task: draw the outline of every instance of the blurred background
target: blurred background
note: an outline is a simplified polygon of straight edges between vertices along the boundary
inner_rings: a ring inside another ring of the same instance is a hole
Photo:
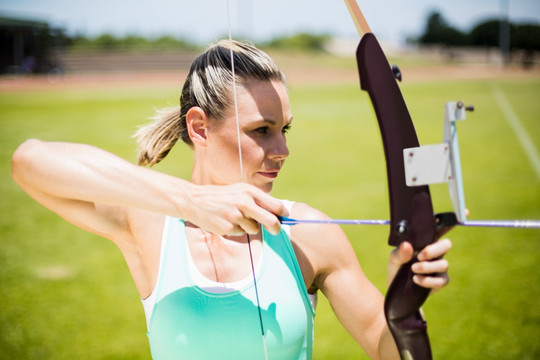
[[[120,251],[112,244],[67,223],[28,197],[10,178],[11,154],[27,138],[92,144],[134,162],[136,147],[131,135],[160,108],[178,104],[180,90],[193,57],[210,43],[228,36],[227,11],[230,15],[233,38],[249,40],[267,51],[283,69],[288,79],[294,125],[287,138],[291,153],[273,191],[274,196],[308,203],[335,218],[388,218],[385,162],[379,132],[368,95],[359,90],[354,51],[359,39],[343,1],[231,0],[228,8],[225,0],[130,1],[0,0],[0,282],[3,291],[0,300],[0,359],[150,359],[143,308]],[[466,0],[362,1],[358,3],[391,62],[398,64],[403,75],[402,90],[422,144],[441,143],[444,102],[461,100],[477,109],[458,125],[467,208],[471,210],[471,219],[540,219],[540,29],[540,2],[536,0]],[[425,306],[435,359],[540,359],[540,235],[538,230],[456,228],[449,234],[455,246],[449,255],[451,286],[430,298]],[[337,322],[329,305],[321,295],[316,318],[314,359],[367,359],[365,354]],[[388,227],[344,227],[366,274],[381,291],[385,293]],[[180,143],[155,170],[189,178],[192,152]],[[452,210],[446,186],[431,186],[435,212]]]
[[[59,0],[41,1],[33,0],[1,0],[0,5],[1,73],[63,73],[93,71],[172,70],[190,63],[189,53],[228,34],[227,10],[230,14],[231,26],[235,37],[246,39],[266,48],[292,48],[326,52],[349,56],[356,43],[357,36],[348,14],[341,1],[326,1],[315,4],[311,1],[293,1],[231,0],[228,11],[225,0],[179,1],[159,0],[155,1],[135,0],[127,4],[102,0],[74,2]],[[427,0],[403,2],[393,0],[382,3],[365,2],[361,6],[371,26],[388,53],[422,52],[442,57],[452,62],[518,63],[526,67],[534,66],[538,60],[537,53],[540,49],[540,2],[533,0],[515,0],[445,1]]]

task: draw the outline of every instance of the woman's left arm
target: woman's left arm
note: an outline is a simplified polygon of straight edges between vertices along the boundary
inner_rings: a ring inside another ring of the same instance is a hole
[[[320,289],[329,301],[336,316],[344,327],[372,359],[399,359],[399,355],[394,341],[386,323],[384,312],[384,297],[366,277],[359,263],[353,248],[345,234],[339,226],[331,226],[295,225],[291,230],[297,249],[306,259],[309,269],[313,269],[311,280],[307,278],[307,285]],[[440,258],[446,254],[451,246],[450,240],[442,240],[427,247],[418,254],[420,261],[413,265],[413,270],[416,274],[414,280],[417,284],[436,290],[440,289],[448,283],[448,262]],[[410,244],[405,243],[391,252],[388,268],[388,277],[390,282],[400,266],[411,259],[414,252]],[[325,215],[303,204],[298,204],[291,216],[299,218],[326,218]],[[304,266],[301,266],[305,277]]]
[[[395,345],[387,327],[384,315],[384,298],[377,288],[367,279],[359,263],[353,248],[343,230],[338,225],[322,225],[301,224],[291,227],[291,238],[308,289],[319,289],[326,296],[337,318],[346,330],[357,342],[371,359],[380,359],[379,352],[380,345],[385,344],[384,348],[390,355],[383,358],[399,358]],[[291,212],[292,218],[323,219],[329,219],[326,215],[304,204],[296,203]]]

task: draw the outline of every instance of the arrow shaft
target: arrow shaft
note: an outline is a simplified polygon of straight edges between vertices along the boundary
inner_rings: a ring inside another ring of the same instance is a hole
[[[465,221],[458,224],[462,226],[479,227],[491,227],[514,228],[529,228],[540,229],[540,220],[479,220],[475,221]]]
[[[280,217],[280,222],[284,225],[309,224],[326,224],[349,225],[389,225],[390,221],[387,220],[367,219],[296,219],[285,217]],[[525,228],[540,229],[540,220],[474,220],[472,221],[466,221],[456,224],[460,226],[477,227],[517,228]]]
[[[280,220],[283,225],[309,224],[327,224],[350,225],[388,225],[391,223],[387,220],[375,220],[353,219],[331,219],[325,220],[303,219],[298,219],[286,218],[284,217]]]

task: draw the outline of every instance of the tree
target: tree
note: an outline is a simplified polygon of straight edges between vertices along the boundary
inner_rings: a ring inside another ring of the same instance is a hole
[[[433,11],[428,17],[423,35],[420,35],[419,42],[423,44],[437,44],[453,46],[459,46],[466,45],[468,41],[466,34],[449,25],[443,17],[438,11]]]
[[[486,46],[495,47],[499,46],[500,42],[500,20],[496,19],[485,21],[477,25],[471,30],[470,35],[470,44],[477,46]],[[510,24],[511,28],[510,31],[513,32],[512,25]]]
[[[521,25],[516,25],[511,33],[511,49],[521,49],[527,51],[540,51],[540,25],[530,24],[519,24]]]

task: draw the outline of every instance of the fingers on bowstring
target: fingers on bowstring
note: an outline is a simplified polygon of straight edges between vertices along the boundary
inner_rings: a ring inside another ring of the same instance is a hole
[[[275,215],[284,216],[289,216],[289,212],[281,200],[279,200],[264,192],[259,190],[255,195],[254,193],[254,199],[257,204],[261,207],[265,209]]]
[[[271,234],[278,234],[281,228],[281,224],[277,216],[289,216],[289,213],[283,202],[256,188],[253,194],[254,206],[249,208],[245,215],[257,221],[265,227]]]
[[[220,235],[238,236],[242,235],[246,233],[243,228],[239,225],[240,217],[230,216],[223,216],[222,218],[218,218],[213,221],[213,228],[204,229],[206,230]]]
[[[270,233],[274,234],[278,234],[281,228],[281,224],[279,220],[276,215],[272,212],[261,207],[257,204],[253,202],[253,206],[247,207],[244,211],[244,219],[246,226],[241,226],[246,229],[250,229],[251,233],[257,233],[260,229],[259,224],[263,225]]]
[[[245,216],[241,216],[243,217],[238,221],[238,226],[239,230],[243,233],[254,235],[260,232],[260,227],[259,222]]]
[[[255,234],[260,232],[261,228],[261,224],[267,228],[271,233],[276,234],[280,232],[280,223],[278,218],[271,212],[261,207],[258,203],[254,194],[257,189],[254,190],[249,187],[234,193],[235,198],[222,218],[225,222],[221,225],[223,234],[230,235]]]

